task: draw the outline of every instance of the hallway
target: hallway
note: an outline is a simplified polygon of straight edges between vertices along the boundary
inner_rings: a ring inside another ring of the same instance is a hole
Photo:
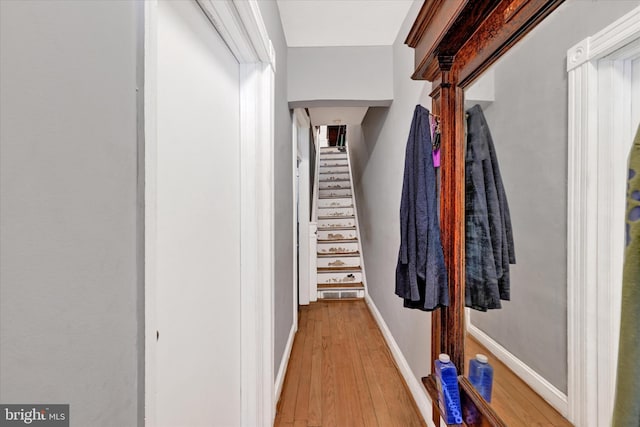
[[[294,343],[281,397],[278,403],[275,426],[421,426],[425,425],[407,388],[395,364],[378,327],[363,300],[333,302],[319,302],[300,307],[299,327]]]

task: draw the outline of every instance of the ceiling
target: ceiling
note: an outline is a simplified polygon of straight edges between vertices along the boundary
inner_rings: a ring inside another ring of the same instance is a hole
[[[350,46],[373,46],[392,45],[413,1],[409,0],[277,0],[288,47]]]
[[[363,118],[369,107],[318,107],[308,109],[311,122],[313,126],[330,125],[357,125],[361,123]]]

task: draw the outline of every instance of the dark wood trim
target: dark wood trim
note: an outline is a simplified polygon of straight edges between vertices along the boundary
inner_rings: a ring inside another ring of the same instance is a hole
[[[443,71],[439,98],[439,115],[442,123],[459,123],[461,126],[441,126],[442,148],[442,164],[448,166],[441,168],[441,189],[443,196],[441,200],[441,228],[443,239],[443,247],[449,282],[449,308],[440,310],[442,331],[440,345],[442,351],[450,355],[452,361],[462,373],[464,369],[464,346],[459,344],[464,342],[464,205],[464,144],[458,142],[464,139],[464,118],[462,90],[457,86],[455,73],[451,71]],[[448,66],[446,62],[440,66]]]
[[[425,0],[423,5],[405,41],[406,44],[413,48],[415,48],[417,44],[423,36],[427,28],[433,19],[436,11],[440,9],[441,3],[445,0]]]
[[[477,0],[471,1],[449,0],[442,3],[426,0],[415,22],[406,43],[415,49],[415,69],[412,79],[433,81],[437,76],[438,55],[455,56],[461,84],[463,88],[561,4],[565,0]]]
[[[479,26],[475,32],[457,52],[455,67],[460,77],[460,86],[464,88],[471,84],[476,78],[512,47],[565,0],[515,0],[510,2],[502,2],[486,20]]]
[[[356,243],[359,241],[356,239],[317,239],[318,243]]]
[[[362,271],[359,266],[357,267],[320,267],[318,268],[318,272],[327,273],[334,273],[338,274],[351,273],[361,273]],[[357,282],[355,283],[359,283],[361,282]]]
[[[320,283],[317,284],[317,289],[352,289],[352,288],[356,289],[364,288],[364,287],[363,283],[359,282],[350,282],[348,283],[330,283],[326,284]]]
[[[424,8],[427,4],[434,3],[435,8],[431,15],[424,15],[421,23],[416,22],[419,26],[424,26],[425,29],[418,40],[416,40],[413,46],[420,55],[416,54],[415,59],[416,69],[422,69],[427,67],[437,56],[437,48],[442,39],[443,35],[450,30],[455,18],[463,9],[468,0],[445,0],[440,2],[433,2],[426,1]]]

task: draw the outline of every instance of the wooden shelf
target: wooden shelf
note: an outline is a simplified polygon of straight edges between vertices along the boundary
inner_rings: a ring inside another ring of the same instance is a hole
[[[460,425],[448,425],[451,426],[484,427],[506,427],[506,425],[500,418],[491,406],[486,402],[465,376],[459,375],[458,380],[462,409],[464,423]],[[436,413],[439,419],[440,416],[440,410],[437,403],[439,399],[438,391],[434,375],[430,375],[421,379],[433,403],[434,416]]]

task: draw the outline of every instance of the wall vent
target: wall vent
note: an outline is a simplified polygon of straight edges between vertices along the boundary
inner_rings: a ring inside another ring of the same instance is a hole
[[[332,290],[330,291],[318,291],[318,299],[322,299],[326,300],[331,299],[347,299],[364,298],[364,290]]]

